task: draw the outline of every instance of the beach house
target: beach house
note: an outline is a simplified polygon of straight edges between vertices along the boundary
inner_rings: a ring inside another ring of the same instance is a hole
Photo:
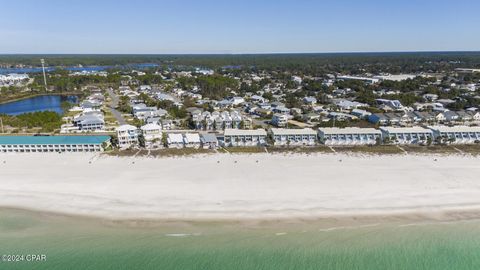
[[[161,145],[162,133],[162,129],[160,125],[153,123],[149,124],[147,124],[143,126],[141,126],[142,135],[145,142],[145,147],[148,148],[153,148],[160,147]]]
[[[73,118],[72,123],[74,126],[78,128],[78,130],[85,131],[100,131],[104,130],[104,127],[105,123],[103,114],[99,111],[90,111],[83,113]]]
[[[331,127],[333,128],[319,128],[318,133],[319,140],[326,145],[338,145],[342,146],[355,145],[373,145],[380,142],[382,134],[381,131],[373,128],[359,128],[355,127],[339,128]]]
[[[288,123],[288,116],[285,114],[275,113],[277,114],[274,114],[271,120],[271,124],[277,127],[286,127]]]
[[[315,145],[317,136],[317,132],[310,128],[296,129],[272,128],[270,131],[275,146],[303,146],[301,145],[310,146]]]
[[[136,126],[128,125],[122,125],[116,129],[117,133],[118,141],[119,148],[124,149],[128,148],[135,145],[138,145],[138,139],[139,131]]]

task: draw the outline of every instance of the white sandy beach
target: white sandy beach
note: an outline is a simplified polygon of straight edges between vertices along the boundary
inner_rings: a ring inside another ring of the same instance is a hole
[[[311,218],[376,214],[383,215],[407,213],[437,214],[445,211],[480,210],[480,158],[465,156],[400,156],[350,156],[338,154],[294,155],[271,155],[267,154],[239,155],[222,154],[175,158],[123,158],[84,154],[2,154],[0,158],[0,207],[20,208],[69,214],[86,215],[117,219],[230,219]]]

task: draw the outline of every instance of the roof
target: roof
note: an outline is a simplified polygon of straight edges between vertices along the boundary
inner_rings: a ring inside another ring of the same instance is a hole
[[[187,133],[183,136],[185,136],[185,139],[186,143],[200,143],[200,138],[198,133]]]
[[[217,143],[218,141],[215,135],[213,134],[208,133],[206,134],[201,134],[201,139],[202,143]]]
[[[340,128],[332,127],[330,128],[319,128],[319,131],[324,134],[376,134],[380,135],[382,131],[372,128],[364,128],[352,127]]]
[[[79,119],[75,119],[76,121],[80,120],[83,125],[91,123],[99,123],[104,124],[104,119],[98,116],[94,115],[84,115],[83,117]]]
[[[351,112],[351,114],[356,114],[367,115],[371,115],[371,113],[365,110],[359,109],[353,109]]]
[[[432,131],[428,129],[421,127],[380,127],[380,130],[390,133],[432,133]]]
[[[141,126],[141,130],[160,130],[162,129],[160,125],[154,123],[150,123],[148,124],[147,124],[143,126]]]
[[[0,136],[0,145],[15,144],[30,145],[57,144],[101,144],[106,141],[110,140],[110,136]]]
[[[272,116],[278,118],[288,118],[288,116],[286,114],[276,113]]]
[[[263,129],[250,130],[232,129],[225,129],[224,134],[224,136],[266,136],[267,134],[265,130]]]
[[[430,129],[437,132],[480,132],[480,127],[478,126],[455,126],[451,127],[445,126],[429,126]]]
[[[292,129],[276,128],[272,128],[271,131],[273,134],[274,135],[316,135],[316,131],[310,128],[296,129]]]
[[[168,143],[183,143],[183,135],[179,133],[169,133],[168,136],[167,141],[168,139]]]
[[[130,125],[122,125],[120,126],[115,130],[120,131],[124,131],[134,130],[138,129],[134,126]]]

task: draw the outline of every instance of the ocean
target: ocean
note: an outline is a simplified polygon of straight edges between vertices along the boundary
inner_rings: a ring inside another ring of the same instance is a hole
[[[2,209],[0,215],[0,269],[83,269],[110,269],[114,270],[129,269],[210,269],[351,269],[480,269],[480,222],[476,220],[448,222],[431,221],[425,222],[390,221],[383,223],[356,222],[354,218],[347,225],[334,221],[260,222],[160,222],[137,221],[121,222],[56,215],[18,210]],[[12,255],[25,256],[18,262],[4,261]],[[31,262],[32,253],[46,260]]]

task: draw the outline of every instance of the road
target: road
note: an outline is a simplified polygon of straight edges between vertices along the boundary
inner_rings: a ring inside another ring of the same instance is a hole
[[[126,124],[126,122],[122,114],[122,113],[115,109],[118,105],[119,101],[119,99],[118,95],[114,92],[112,88],[107,88],[107,92],[111,98],[111,102],[109,106],[109,108],[114,116],[117,120],[120,126]]]

